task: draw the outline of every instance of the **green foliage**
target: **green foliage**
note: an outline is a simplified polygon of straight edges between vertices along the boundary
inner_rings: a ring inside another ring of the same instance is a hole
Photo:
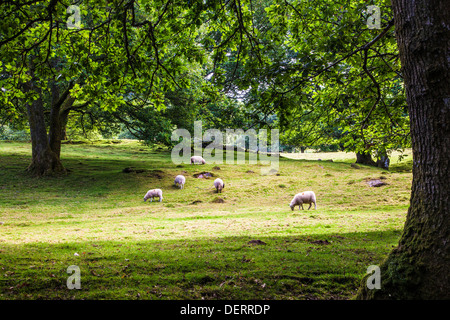
[[[52,97],[67,90],[75,101],[74,106],[64,106],[71,112],[71,124],[78,123],[82,131],[94,129],[94,125],[106,127],[105,121],[118,122],[123,120],[107,116],[106,112],[112,113],[116,112],[133,124],[146,122],[144,116],[160,114],[149,118],[147,122],[159,123],[162,118],[162,111],[166,108],[165,97],[168,92],[188,89],[191,85],[192,78],[201,79],[201,71],[195,71],[195,77],[189,74],[207,60],[203,50],[196,40],[199,35],[198,24],[193,25],[191,19],[199,19],[198,13],[185,6],[161,1],[136,1],[124,6],[118,1],[84,1],[78,4],[81,10],[81,28],[70,29],[66,28],[67,13],[63,2],[45,1],[36,5],[2,3],[4,15],[1,26],[8,30],[0,36],[0,54],[2,58],[0,86],[3,90],[0,103],[5,106],[1,115],[16,119],[24,115],[26,105],[39,97],[44,100],[44,113],[49,114],[56,102]],[[166,133],[158,133],[156,127],[153,131],[148,124],[142,131],[144,139],[167,140]],[[142,108],[138,115],[130,110],[127,104]],[[30,17],[37,18],[30,23]],[[90,117],[89,121],[79,120]],[[169,127],[164,119],[164,127]],[[198,80],[195,85],[202,86]]]
[[[389,0],[374,4],[380,6],[382,14],[382,29],[367,29],[366,22],[368,15],[365,8],[372,3],[364,1],[266,1],[253,2],[252,19],[242,19],[237,35],[234,39],[236,45],[221,62],[226,74],[217,81],[222,84],[233,83],[230,89],[234,92],[239,92],[245,104],[267,115],[277,114],[276,123],[283,131],[282,142],[298,146],[336,144],[348,151],[372,151],[381,153],[410,146],[409,124],[397,48],[391,21],[392,15]],[[248,55],[250,59],[241,59],[241,55]],[[247,2],[242,7],[249,7]],[[247,41],[242,41],[243,35]]]
[[[76,101],[64,108],[69,111],[69,124],[82,130],[98,130],[110,135],[119,131],[119,123],[125,124],[134,135],[149,142],[168,143],[168,134],[174,127],[191,129],[195,120],[204,120],[205,128],[248,127],[280,127],[282,143],[297,146],[338,145],[348,151],[365,151],[384,154],[394,149],[409,146],[409,123],[394,31],[390,22],[392,15],[389,1],[374,3],[382,8],[382,30],[368,29],[365,23],[368,17],[366,10],[371,1],[287,1],[281,0],[237,1],[195,1],[191,3],[153,0],[131,1],[125,5],[119,1],[83,1],[78,4],[81,10],[81,28],[67,29],[67,9],[62,3],[48,0],[35,5],[5,3],[1,5],[4,13],[0,25],[4,31],[0,36],[0,77],[2,118],[21,123],[26,117],[26,105],[39,97],[43,99],[46,118],[56,102],[54,97],[66,91]]]

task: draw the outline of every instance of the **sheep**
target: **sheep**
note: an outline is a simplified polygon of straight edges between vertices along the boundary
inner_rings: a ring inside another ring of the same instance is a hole
[[[222,192],[222,190],[225,186],[225,185],[222,179],[218,178],[214,181],[214,187],[216,188],[217,192],[217,193]]]
[[[162,202],[163,197],[162,194],[162,190],[160,189],[151,189],[153,190],[149,190],[144,197],[144,201],[145,201],[150,198],[151,203],[154,197],[159,197],[159,202]]]
[[[191,164],[199,163],[204,164],[207,162],[202,158],[204,157],[198,156],[192,156],[191,159]]]
[[[311,208],[312,203],[314,203],[314,208],[317,209],[316,206],[316,197],[314,192],[312,191],[307,191],[296,194],[289,205],[292,211],[294,210],[295,205],[299,205],[299,209],[303,210],[303,203],[310,204],[308,210]]]
[[[175,186],[178,184],[182,190],[183,188],[186,180],[185,177],[182,175],[177,175],[175,178],[174,182]]]

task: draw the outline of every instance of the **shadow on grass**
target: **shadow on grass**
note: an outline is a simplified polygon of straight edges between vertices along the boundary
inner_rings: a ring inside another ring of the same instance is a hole
[[[256,237],[238,236],[234,237],[148,241],[107,241],[71,242],[58,244],[36,243],[21,245],[2,244],[0,264],[3,274],[0,299],[197,299],[346,299],[354,295],[369,265],[378,265],[397,242],[400,235],[399,231],[393,231],[272,237],[258,237],[262,244],[250,244]],[[71,290],[67,289],[67,267],[77,265],[80,269],[81,290]]]

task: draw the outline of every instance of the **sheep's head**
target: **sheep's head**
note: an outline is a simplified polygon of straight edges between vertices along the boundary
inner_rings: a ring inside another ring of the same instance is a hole
[[[289,204],[290,207],[292,211],[294,210],[294,206],[291,204]]]

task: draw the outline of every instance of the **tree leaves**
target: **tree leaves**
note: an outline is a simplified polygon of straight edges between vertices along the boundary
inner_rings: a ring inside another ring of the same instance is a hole
[[[40,96],[44,99],[47,113],[51,107],[52,83],[62,90],[74,82],[78,84],[71,89],[71,96],[80,101],[93,101],[77,111],[100,115],[89,108],[95,108],[114,113],[129,103],[136,106],[154,108],[154,112],[164,112],[171,103],[167,96],[174,97],[173,92],[183,92],[177,99],[189,92],[189,99],[198,103],[211,99],[215,108],[220,105],[226,109],[221,98],[216,101],[220,91],[243,102],[261,125],[268,124],[267,119],[275,119],[275,124],[288,127],[293,135],[283,135],[289,143],[303,144],[315,137],[321,140],[336,139],[340,132],[352,132],[343,137],[346,148],[375,148],[379,146],[408,145],[408,126],[399,61],[392,29],[368,48],[363,48],[381,32],[367,29],[363,12],[368,4],[364,1],[332,0],[321,1],[271,0],[251,1],[195,1],[189,4],[155,0],[139,0],[124,5],[119,1],[86,1],[80,4],[82,24],[80,29],[66,28],[67,13],[63,3],[46,1],[36,5],[2,3],[4,18],[0,23],[5,32],[0,35],[0,54],[2,58],[0,86],[5,89],[1,102],[9,108],[9,113],[24,117],[22,105]],[[35,67],[33,82],[40,93],[23,90],[23,85],[30,82],[29,62],[32,55]],[[390,8],[387,1],[381,1],[383,19],[390,19]],[[139,117],[134,113],[125,115],[129,119]],[[201,78],[208,74],[213,77]]]

